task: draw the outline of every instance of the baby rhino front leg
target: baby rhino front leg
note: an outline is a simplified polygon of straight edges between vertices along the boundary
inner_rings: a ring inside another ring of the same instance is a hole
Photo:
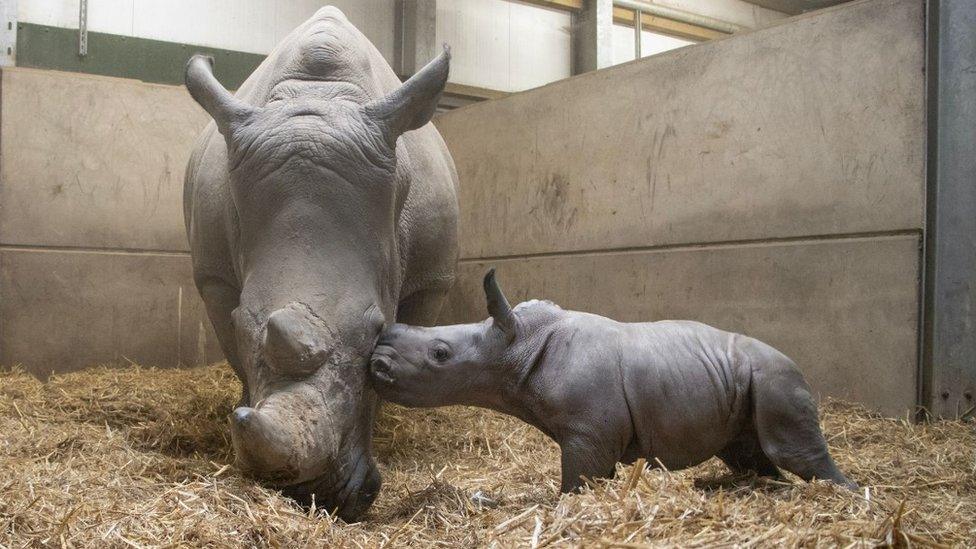
[[[613,478],[615,471],[615,466],[621,457],[621,452],[612,445],[593,437],[582,435],[573,435],[560,442],[561,454],[561,493],[577,492],[585,483],[584,477],[590,480],[601,478]]]

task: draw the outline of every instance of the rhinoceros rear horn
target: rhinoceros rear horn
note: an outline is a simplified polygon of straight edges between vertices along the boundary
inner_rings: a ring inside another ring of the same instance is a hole
[[[291,307],[275,310],[269,317],[264,344],[264,356],[269,366],[281,373],[299,375],[308,374],[323,363],[326,358],[326,351],[314,332],[314,328],[308,324],[299,312]]]
[[[186,65],[184,77],[185,84],[190,94],[198,104],[205,109],[215,121],[219,130],[224,136],[228,136],[235,125],[240,123],[253,112],[254,108],[239,100],[222,86],[213,74],[213,57],[196,54],[190,58]]]
[[[495,325],[510,337],[515,336],[516,319],[507,299],[506,299],[495,278],[495,269],[491,267],[484,277],[484,289],[486,296],[488,312],[495,322]]]
[[[371,102],[365,107],[367,113],[378,121],[384,129],[385,136],[390,144],[394,145],[398,137],[404,132],[420,128],[430,121],[435,112],[438,102],[447,82],[451,55],[446,44],[442,53],[404,83],[396,90],[382,98]]]

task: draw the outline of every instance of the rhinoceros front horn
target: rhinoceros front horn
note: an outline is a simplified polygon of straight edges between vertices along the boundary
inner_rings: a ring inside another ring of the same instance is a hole
[[[507,299],[506,299],[495,278],[495,269],[491,267],[484,277],[484,289],[486,296],[488,312],[494,320],[495,325],[510,337],[515,336],[516,323],[516,319]]]
[[[186,87],[193,99],[205,109],[215,121],[220,132],[225,137],[229,136],[235,125],[240,123],[256,109],[239,100],[222,86],[213,74],[213,67],[214,61],[212,57],[196,54],[190,58],[186,65],[184,77]]]
[[[267,476],[279,475],[285,478],[295,472],[288,469],[291,465],[289,461],[288,449],[292,443],[267,415],[250,407],[238,407],[230,416],[233,443],[239,467],[247,471],[255,472]]]
[[[382,98],[368,103],[365,107],[365,112],[380,124],[389,143],[394,146],[397,139],[404,132],[420,128],[430,121],[434,114],[440,97],[446,85],[449,73],[450,57],[450,49],[445,45],[443,52],[405,82],[396,90]]]

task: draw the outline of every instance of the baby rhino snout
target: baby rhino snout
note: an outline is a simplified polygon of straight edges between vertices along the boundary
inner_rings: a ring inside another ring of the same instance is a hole
[[[406,326],[402,324],[393,324],[384,329],[379,338],[369,362],[369,376],[373,388],[382,399],[407,406],[416,406],[429,401],[436,392],[437,370],[432,369],[428,363],[430,336],[424,332],[423,328]]]
[[[388,356],[374,353],[370,361],[370,376],[374,384],[385,385],[392,385],[395,381],[393,374],[392,360]]]
[[[373,388],[381,399],[404,405],[404,400],[407,386],[411,386],[408,373],[399,362],[401,358],[394,349],[386,346],[378,346],[371,357],[369,365],[369,377]]]
[[[386,327],[380,335],[370,361],[369,371],[371,379],[377,389],[392,387],[396,379],[394,373],[396,364],[401,358],[393,345],[398,339],[405,327],[399,324],[393,324]]]

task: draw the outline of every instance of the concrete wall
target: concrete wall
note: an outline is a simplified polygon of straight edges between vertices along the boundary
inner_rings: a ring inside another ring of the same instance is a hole
[[[485,316],[478,279],[488,265],[498,265],[501,282],[517,297],[542,297],[625,320],[689,317],[763,338],[793,357],[819,392],[859,400],[891,414],[902,414],[916,403],[920,249],[925,207],[924,23],[922,0],[875,0],[798,18],[757,32],[685,48],[449,113],[436,120],[458,165],[461,184],[462,275],[443,320],[464,321]]]
[[[70,370],[96,363],[134,361],[142,364],[168,366],[220,360],[220,353],[192,281],[181,207],[183,172],[192,143],[207,119],[182,88],[76,74],[9,68],[0,73],[0,332],[0,364],[8,366],[20,363],[36,374]]]
[[[483,317],[479,278],[488,265],[498,265],[501,281],[515,298],[539,297],[623,319],[693,318],[763,338],[794,357],[819,391],[860,400],[894,415],[915,404],[920,252],[924,215],[924,108],[922,0],[877,0],[804,17],[751,34],[686,48],[442,115],[437,122],[455,157],[461,178],[462,274],[441,320],[452,322]],[[4,69],[0,79],[0,365],[22,364],[40,374],[111,361],[171,366],[219,359],[219,353],[192,282],[181,216],[182,172],[194,138],[207,119],[180,87],[30,69]]]

